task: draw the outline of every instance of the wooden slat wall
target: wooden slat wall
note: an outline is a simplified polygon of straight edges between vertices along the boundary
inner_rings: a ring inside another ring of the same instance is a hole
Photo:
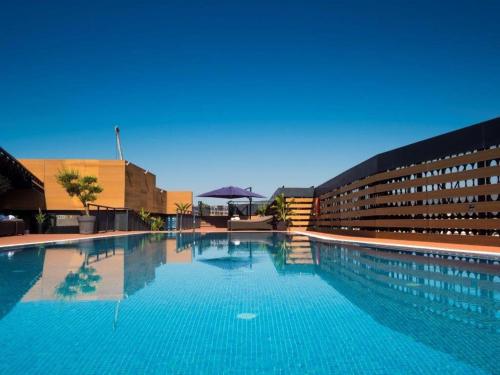
[[[156,187],[156,176],[152,173],[147,171],[131,163],[127,163],[125,170],[125,207],[133,209],[138,211],[142,208],[153,213],[165,213],[166,207],[166,192]]]
[[[464,153],[380,173],[355,181],[319,196],[319,214],[314,226],[318,230],[327,232],[356,234],[376,237],[429,239],[435,241],[500,245],[500,186],[499,182],[500,170],[500,147],[483,150],[476,150]]]
[[[311,225],[311,220],[312,210],[314,198],[292,197],[287,197],[286,199],[290,204],[293,214],[291,217],[290,229],[305,229]]]

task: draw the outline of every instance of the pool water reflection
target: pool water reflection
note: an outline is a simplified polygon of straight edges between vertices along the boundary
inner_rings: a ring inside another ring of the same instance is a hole
[[[138,235],[16,249],[0,253],[0,342],[2,349],[0,373],[107,374],[167,373],[172,374],[255,374],[410,373],[421,374],[435,372],[465,374],[498,373],[500,318],[500,266],[494,261],[483,263],[425,256],[316,241],[304,236],[261,233]]]

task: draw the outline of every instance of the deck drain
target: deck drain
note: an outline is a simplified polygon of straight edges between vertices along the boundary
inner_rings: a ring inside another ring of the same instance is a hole
[[[257,314],[251,313],[241,313],[237,315],[237,319],[247,320],[251,320],[256,318],[257,316]]]

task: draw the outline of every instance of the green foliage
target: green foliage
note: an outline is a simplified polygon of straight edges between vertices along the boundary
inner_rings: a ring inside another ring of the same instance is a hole
[[[89,215],[88,203],[95,201],[97,199],[97,195],[103,191],[102,187],[98,185],[96,176],[80,176],[79,172],[74,170],[66,170],[64,169],[59,171],[56,177],[58,182],[67,192],[69,196],[78,198],[84,207],[86,215]]]
[[[159,231],[163,229],[165,224],[165,221],[160,217],[154,217],[154,216],[150,218],[151,231]]]
[[[96,288],[96,284],[101,280],[101,276],[97,275],[95,268],[91,267],[85,267],[85,265],[82,265],[77,272],[70,272],[65,278],[65,280],[56,287],[56,294],[62,297],[74,297],[80,293],[87,294],[95,292]]]
[[[143,222],[149,225],[150,225],[151,231],[159,231],[163,229],[165,224],[165,223],[164,219],[158,216],[152,216],[150,212],[147,211],[143,208],[142,207],[138,214]]]
[[[191,204],[189,203],[175,203],[176,208],[176,212],[179,214],[185,214],[189,213],[190,207],[191,209]]]
[[[151,213],[147,211],[143,208],[140,208],[142,209],[138,213],[142,221],[148,224],[150,223],[151,217]]]
[[[260,205],[256,211],[257,215],[261,216],[265,216],[266,215],[268,210],[268,206],[266,205],[261,205],[261,207]]]
[[[40,207],[38,211],[38,212],[35,216],[35,220],[36,220],[38,224],[42,224],[46,221],[47,217],[46,213],[43,213]]]
[[[293,210],[291,209],[291,205],[295,201],[292,199],[291,201],[287,201],[285,195],[282,193],[276,197],[273,206],[274,215],[277,221],[288,222],[290,218],[290,216],[294,214]]]
[[[179,230],[183,231],[182,230],[183,225],[183,219],[182,215],[189,213],[190,207],[191,209],[191,204],[189,203],[175,203],[176,209],[177,214],[180,215],[179,220]]]

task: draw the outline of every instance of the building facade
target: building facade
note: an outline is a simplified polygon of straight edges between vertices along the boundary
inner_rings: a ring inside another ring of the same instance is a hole
[[[99,185],[104,189],[94,204],[116,208],[125,208],[137,211],[143,208],[148,211],[155,214],[176,214],[176,203],[192,203],[193,196],[191,191],[166,191],[156,186],[156,175],[130,162],[121,160],[60,159],[19,159],[20,163],[43,183],[44,191],[44,202],[33,201],[24,194],[19,194],[14,191],[9,195],[4,196],[1,202],[1,209],[18,210],[35,210],[39,207],[50,212],[59,211],[81,211],[83,207],[77,198],[71,198],[57,181],[56,176],[60,170],[64,169],[77,171],[82,175],[91,175],[97,177]]]

